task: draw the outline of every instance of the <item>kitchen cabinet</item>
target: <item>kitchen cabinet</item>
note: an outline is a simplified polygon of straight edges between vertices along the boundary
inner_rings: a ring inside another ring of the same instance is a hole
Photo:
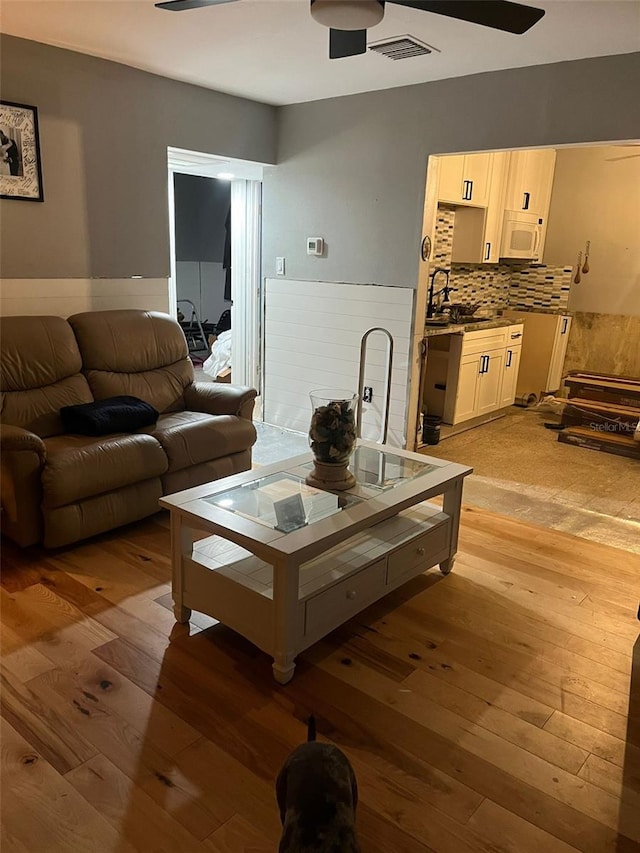
[[[494,152],[492,170],[484,228],[481,263],[495,264],[499,262],[505,203],[505,196],[507,172],[509,160],[509,152]]]
[[[479,207],[486,207],[488,203],[493,161],[493,153],[481,153],[477,154],[441,156],[439,162],[438,201],[459,205],[469,205]]]
[[[488,186],[482,197],[485,201],[486,207],[477,207],[459,203],[455,213],[451,258],[454,263],[499,263],[504,209],[504,197],[508,158],[508,152],[497,152],[491,155],[470,155],[466,159],[479,156],[485,163],[487,156],[491,157]],[[481,171],[479,166],[476,174]]]
[[[518,309],[506,309],[504,314],[523,324],[524,334],[522,341],[519,371],[516,392],[517,397],[527,397],[533,393],[538,399],[548,393],[555,393],[561,386],[563,370],[572,318],[568,315],[518,311]]]
[[[555,166],[556,152],[552,149],[532,149],[509,152],[509,156],[507,182],[504,206],[506,210],[519,211],[526,211],[546,219],[549,208]]]
[[[520,323],[512,326],[483,330],[452,336],[449,343],[446,382],[442,389],[442,365],[440,360],[435,360],[439,374],[435,376],[435,381],[430,381],[429,370],[429,353],[427,359],[426,400],[429,411],[434,411],[433,402],[437,400],[436,389],[443,391],[442,408],[443,421],[454,425],[475,417],[479,417],[513,404],[519,365],[519,350],[524,328]],[[430,391],[432,383],[435,391]]]
[[[501,407],[501,401],[505,356],[504,346],[486,352],[462,355],[459,362],[455,399],[451,401],[453,412],[445,412],[445,421],[455,424],[493,411]]]
[[[505,354],[501,394],[500,407],[506,407],[514,404],[517,393],[517,381],[520,367],[522,344],[513,345],[508,342]]]

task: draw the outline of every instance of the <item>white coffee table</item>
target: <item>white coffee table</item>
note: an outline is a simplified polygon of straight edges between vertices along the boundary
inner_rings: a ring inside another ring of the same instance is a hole
[[[310,453],[164,497],[160,503],[171,511],[171,523],[174,614],[179,622],[188,622],[192,610],[206,613],[232,628],[273,657],[273,671],[277,682],[286,683],[293,677],[296,655],[392,590],[436,564],[445,575],[453,566],[457,546],[463,481],[472,468],[360,440],[351,467],[358,481],[354,489],[340,493],[321,492],[305,485],[304,478],[311,468]],[[427,502],[430,498],[443,494],[442,509]]]

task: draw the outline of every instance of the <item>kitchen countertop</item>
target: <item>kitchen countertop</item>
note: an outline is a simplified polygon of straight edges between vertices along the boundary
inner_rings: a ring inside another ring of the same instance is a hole
[[[559,308],[535,307],[515,307],[509,306],[507,310],[519,313],[537,313],[561,316],[573,316],[574,312]]]
[[[485,329],[500,328],[509,326],[514,324],[514,318],[497,317],[486,321],[471,321],[465,324],[450,324],[446,326],[429,326],[425,325],[425,337],[446,334],[458,334]]]

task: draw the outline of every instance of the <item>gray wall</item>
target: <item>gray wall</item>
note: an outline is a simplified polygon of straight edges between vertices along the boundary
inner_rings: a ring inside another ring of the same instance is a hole
[[[266,168],[264,182],[264,274],[275,275],[275,256],[285,256],[287,278],[416,287],[427,159],[430,154],[640,138],[640,53],[636,53],[491,73],[285,107],[279,110],[278,169]],[[326,258],[306,256],[305,237],[324,236],[327,244]]]
[[[230,206],[231,188],[230,182],[191,175],[176,174],[174,178],[176,261],[198,261],[223,262],[223,257],[226,232],[225,223]]]
[[[160,277],[169,275],[166,147],[171,146],[271,163],[275,162],[276,108],[160,77],[108,61],[3,35],[0,44],[3,99],[38,106],[45,203],[41,204],[11,200],[0,200],[0,273],[5,278]]]

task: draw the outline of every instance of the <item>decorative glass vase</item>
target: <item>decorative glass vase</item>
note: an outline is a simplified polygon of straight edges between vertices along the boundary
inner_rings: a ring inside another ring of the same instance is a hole
[[[333,490],[345,490],[355,486],[356,479],[348,469],[349,461],[356,445],[356,406],[358,397],[356,393],[342,389],[322,389],[310,392],[312,414],[309,435],[309,442],[314,458],[314,468],[306,479],[307,483],[318,488]]]

